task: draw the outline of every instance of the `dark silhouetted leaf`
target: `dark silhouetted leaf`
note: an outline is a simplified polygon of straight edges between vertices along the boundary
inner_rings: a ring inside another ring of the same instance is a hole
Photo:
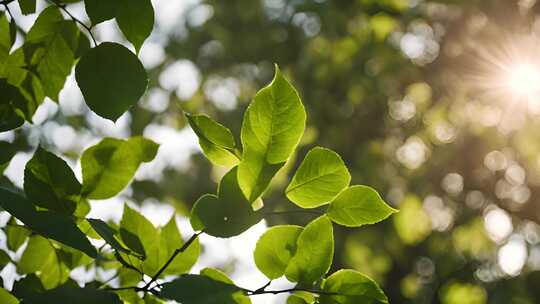
[[[191,223],[194,229],[199,230],[204,229],[205,233],[218,237],[230,237],[240,234],[261,220],[260,215],[254,211],[251,205],[244,197],[238,185],[237,172],[237,166],[228,172],[222,179],[218,188],[218,196],[208,194],[201,197],[195,204],[192,210],[191,217]]]
[[[117,9],[119,2],[115,0],[85,0],[84,2],[86,11],[93,25],[95,25],[107,20],[114,18],[116,15]]]
[[[146,39],[151,33],[154,25],[154,11],[150,0],[118,0],[121,9],[117,10],[116,20],[120,29],[125,36],[134,46],[137,51],[138,52]]]
[[[105,118],[115,121],[132,106],[136,103],[146,90],[148,80],[146,72],[142,64],[134,54],[122,45],[115,43],[105,42],[87,52],[81,59],[76,67],[76,79],[88,106],[97,114]]]
[[[32,158],[26,165],[24,173],[24,189],[28,199],[38,206],[57,211],[70,214],[74,212],[76,208],[76,204],[80,199],[81,184],[79,183],[69,165],[62,159],[38,146],[38,148]]]

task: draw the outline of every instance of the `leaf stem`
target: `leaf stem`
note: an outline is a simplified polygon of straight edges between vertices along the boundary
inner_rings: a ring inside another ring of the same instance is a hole
[[[46,0],[49,2],[53,4],[59,8],[63,11],[68,15],[69,15],[72,20],[80,25],[87,31],[91,38],[94,44],[94,47],[98,45],[96,40],[92,32],[92,27],[87,25],[68,11],[65,4],[62,4],[58,3],[54,0]]]

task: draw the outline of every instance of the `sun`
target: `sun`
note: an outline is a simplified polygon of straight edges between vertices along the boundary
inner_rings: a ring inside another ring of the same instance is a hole
[[[520,63],[509,66],[511,67],[508,69],[507,84],[512,93],[520,97],[533,98],[540,94],[540,68],[533,64],[524,63]]]

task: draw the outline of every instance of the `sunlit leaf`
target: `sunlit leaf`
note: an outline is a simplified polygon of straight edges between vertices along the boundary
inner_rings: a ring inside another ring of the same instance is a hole
[[[364,275],[354,270],[340,270],[331,275],[323,282],[322,287],[323,291],[330,293],[336,293],[340,295],[321,295],[320,300],[320,304],[337,304],[378,303],[388,303],[387,297],[377,284],[371,279]]]
[[[293,282],[311,283],[316,281],[326,274],[329,270],[332,263],[334,251],[334,241],[332,224],[328,217],[323,215],[309,223],[300,234],[297,241],[297,248],[293,257],[290,261],[285,271],[286,278]]]
[[[17,270],[20,274],[24,274],[33,273],[40,271],[51,259],[56,259],[56,256],[54,248],[50,242],[50,241],[45,238],[37,235],[31,237],[25,250],[20,260],[17,265]]]
[[[19,303],[19,300],[8,291],[6,289],[2,288],[0,288],[0,303],[7,304],[15,304]]]
[[[393,213],[398,211],[387,205],[375,190],[367,186],[356,185],[350,187],[339,194],[331,203],[328,209],[327,213],[331,220],[341,225],[352,227],[359,227],[363,225],[376,223],[385,219]]]
[[[155,156],[159,146],[152,141],[141,137],[133,137],[127,140],[108,138],[103,139],[100,143],[85,150],[82,156],[81,161],[83,180],[82,194],[91,199],[106,199],[115,195],[125,187],[133,177],[136,171],[141,163],[151,161]]]
[[[259,270],[265,274],[270,279],[275,279],[281,277],[284,273],[290,261],[295,254],[297,249],[297,244],[298,238],[303,230],[303,227],[290,225],[281,225],[279,226],[275,226],[267,230],[260,238],[257,243],[254,253],[254,261]]]
[[[27,239],[31,232],[28,228],[21,226],[17,225],[15,218],[12,216],[8,222],[8,225],[4,228],[7,238],[7,246],[9,250],[13,251],[17,251],[24,243]]]
[[[305,158],[296,172],[291,182],[286,190],[287,197],[294,203],[303,208],[314,208],[325,204],[329,202],[342,190],[348,186],[351,178],[347,168],[339,155],[331,150],[319,147],[316,147],[309,151]]]
[[[170,220],[160,231],[160,239],[161,243],[160,248],[160,252],[165,252],[165,254],[161,255],[158,263],[160,266],[165,264],[165,263],[174,252],[177,249],[181,247],[184,243],[181,237],[181,235],[176,224],[174,215]],[[197,238],[185,251],[179,254],[167,268],[164,272],[164,275],[179,275],[188,272],[194,265],[196,263],[200,253],[201,247]]]
[[[272,178],[288,159],[296,147],[305,130],[306,114],[304,108],[296,90],[282,75],[277,65],[275,75],[271,83],[256,94],[253,101],[245,112],[241,132],[241,139],[243,147],[243,156],[238,168],[238,178],[241,189],[250,202],[255,201],[267,188]]]
[[[147,252],[150,247],[157,246],[159,247],[159,235],[157,229],[152,224],[152,223],[139,213],[125,204],[122,218],[120,224],[120,235],[122,240],[127,247],[141,255],[141,256],[148,257]]]
[[[54,6],[50,6],[42,12],[28,33],[25,46],[25,52],[28,53],[30,49],[33,54],[31,64],[36,66],[37,73],[41,79],[45,95],[54,100],[58,100],[58,95],[71,71],[75,60],[75,54],[77,50],[79,37],[80,33],[76,25],[73,21],[64,19],[58,8]]]
[[[0,12],[0,71],[4,61],[7,57],[12,46],[15,40],[12,38],[12,24],[8,20],[6,15],[4,12]]]
[[[205,115],[193,115],[185,113],[191,127],[198,137],[199,139],[199,143],[206,157],[212,162],[217,165],[226,166],[234,166],[239,162],[239,158],[235,153],[236,146],[234,138],[229,129],[213,120],[209,117]]]

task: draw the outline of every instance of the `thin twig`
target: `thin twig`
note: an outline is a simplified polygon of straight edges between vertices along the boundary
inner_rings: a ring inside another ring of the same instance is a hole
[[[100,289],[105,286],[113,280],[117,278],[118,276],[119,278],[120,272],[116,272],[116,274],[115,274],[111,277],[105,281],[101,283],[98,287],[98,289]]]
[[[8,5],[10,3],[8,2],[6,3],[1,3],[4,7],[6,11],[7,11],[9,16],[10,16],[11,20],[15,20],[14,19],[13,15]]]
[[[53,0],[46,0],[49,2],[53,4],[59,8],[63,11],[68,15],[69,15],[72,20],[82,26],[88,33],[93,41],[95,47],[98,45],[96,40],[92,32],[92,27],[87,25],[69,12],[66,8],[65,4],[60,4]]]
[[[123,258],[117,250],[116,249],[114,254],[116,258],[123,266],[127,268],[135,271],[140,274],[144,277],[144,273],[140,270],[134,266],[123,259]],[[128,257],[129,259],[129,256]]]
[[[254,292],[258,292],[263,291],[273,282],[271,280],[269,281],[263,286],[254,291]]]
[[[159,277],[173,261],[176,257],[179,254],[183,252],[197,239],[199,235],[203,233],[203,231],[196,233],[191,236],[186,243],[183,244],[180,248],[176,249],[169,259],[167,261],[158,271],[147,284],[143,287],[143,291],[147,291],[151,290],[149,288]]]
[[[257,290],[253,291],[247,290],[247,292],[249,296],[265,294],[272,294],[289,293],[297,291],[301,291],[313,293],[321,295],[339,295],[339,293],[322,291],[323,290],[314,290],[303,288],[288,288],[290,289],[274,290]]]

